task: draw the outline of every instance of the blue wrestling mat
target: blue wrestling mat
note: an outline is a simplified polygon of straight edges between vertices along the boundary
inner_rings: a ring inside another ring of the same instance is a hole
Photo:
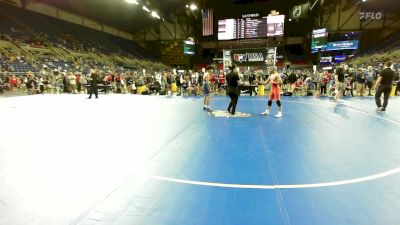
[[[270,116],[258,115],[265,110],[267,99],[258,97],[240,97],[237,109],[242,117],[227,117],[223,112],[230,101],[224,97],[212,97],[211,106],[214,110],[220,110],[218,116],[202,111],[202,98],[130,96],[110,95],[101,97],[98,101],[84,101],[81,96],[47,96],[46,104],[58,102],[57,97],[65,100],[58,110],[64,111],[64,115],[79,115],[66,120],[64,125],[67,129],[39,126],[36,134],[31,131],[21,131],[23,135],[31,135],[26,141],[33,145],[31,152],[26,154],[22,144],[12,144],[14,135],[20,131],[10,123],[1,129],[0,150],[22,153],[18,158],[1,151],[0,161],[11,163],[26,155],[41,163],[27,163],[34,168],[42,164],[48,166],[43,171],[38,169],[33,175],[46,182],[47,191],[25,190],[13,182],[0,185],[0,196],[8,205],[0,205],[0,211],[6,212],[0,220],[1,225],[18,219],[18,210],[24,210],[36,224],[43,224],[47,221],[62,222],[56,224],[100,225],[290,225],[400,225],[400,98],[391,98],[386,113],[376,113],[373,98],[360,98],[346,99],[338,105],[326,98],[318,99],[311,97],[286,97],[282,98],[283,118],[273,118],[278,106],[273,104]],[[3,115],[23,115],[23,111],[37,109],[39,119],[55,114],[56,109],[43,111],[37,106],[43,104],[39,96],[0,100],[0,110]],[[43,205],[43,211],[25,209],[26,204],[35,205],[32,195],[58,199],[64,206],[54,203],[53,207]],[[11,180],[11,175],[18,176],[22,179],[31,173],[16,173],[13,166],[7,164],[0,168],[2,176]],[[66,141],[55,150],[53,144],[59,143],[70,132],[79,139],[79,144]],[[43,140],[53,135],[49,144],[41,144],[29,139],[36,135]],[[66,179],[69,187],[64,189],[56,184]],[[72,123],[81,124],[78,128],[71,130]],[[56,171],[54,176],[48,171],[49,167]],[[23,220],[12,224],[30,224]],[[52,120],[62,121],[57,116],[51,116]],[[46,214],[49,208],[58,209]],[[95,140],[97,144],[84,144]],[[28,105],[20,101],[29,101]],[[70,197],[59,197],[66,194]]]

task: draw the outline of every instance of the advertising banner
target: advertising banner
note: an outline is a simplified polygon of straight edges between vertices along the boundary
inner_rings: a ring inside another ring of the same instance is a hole
[[[327,51],[341,50],[354,49],[358,49],[359,43],[359,41],[357,40],[352,40],[348,41],[344,41],[334,42],[329,42],[327,45]]]
[[[231,56],[232,64],[234,64],[240,66],[250,66],[265,65],[268,58],[268,52],[266,48],[260,48],[258,49],[240,49],[232,50],[231,52]]]
[[[320,63],[326,65],[330,65],[332,61],[332,56],[327,56],[329,57],[321,57],[320,59]]]
[[[334,57],[334,62],[336,63],[340,63],[346,61],[346,55],[337,55],[335,56]]]

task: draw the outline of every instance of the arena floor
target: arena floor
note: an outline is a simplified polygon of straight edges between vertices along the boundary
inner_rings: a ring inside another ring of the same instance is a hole
[[[347,99],[339,105],[327,99],[316,99],[312,97],[287,97],[283,99],[284,117],[280,119],[258,115],[265,109],[266,98],[254,97],[240,97],[237,110],[248,116],[236,118],[217,117],[202,111],[202,98],[120,95],[100,95],[99,99],[87,100],[85,95],[39,95],[5,98],[0,98],[1,129],[0,136],[0,225],[214,225],[368,225],[375,224],[400,225],[400,98],[392,98],[387,112],[376,114],[373,98]],[[229,100],[224,97],[213,97],[211,107],[217,110],[225,110]],[[274,104],[272,114],[277,111]]]

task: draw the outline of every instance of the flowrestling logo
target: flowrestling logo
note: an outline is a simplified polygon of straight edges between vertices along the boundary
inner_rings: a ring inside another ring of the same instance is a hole
[[[242,63],[247,62],[261,62],[265,61],[264,55],[261,53],[245,53],[243,54],[234,54],[234,61]]]

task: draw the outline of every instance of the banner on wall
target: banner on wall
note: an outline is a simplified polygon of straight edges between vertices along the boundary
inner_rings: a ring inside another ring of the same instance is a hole
[[[231,53],[231,59],[233,64],[241,66],[250,66],[261,65],[265,65],[268,58],[268,54],[267,49],[263,48],[258,48],[260,49],[242,49],[232,50]]]
[[[352,49],[358,49],[359,45],[359,41],[357,40],[349,40],[351,41],[346,41],[332,42],[328,42],[327,47],[327,51],[343,50]]]
[[[321,57],[320,59],[320,63],[322,64],[326,64],[324,65],[329,64],[327,65],[331,64],[332,60],[332,56],[327,56],[329,57]]]
[[[340,63],[346,61],[346,55],[337,55],[335,56],[334,57],[334,62],[336,63]]]

